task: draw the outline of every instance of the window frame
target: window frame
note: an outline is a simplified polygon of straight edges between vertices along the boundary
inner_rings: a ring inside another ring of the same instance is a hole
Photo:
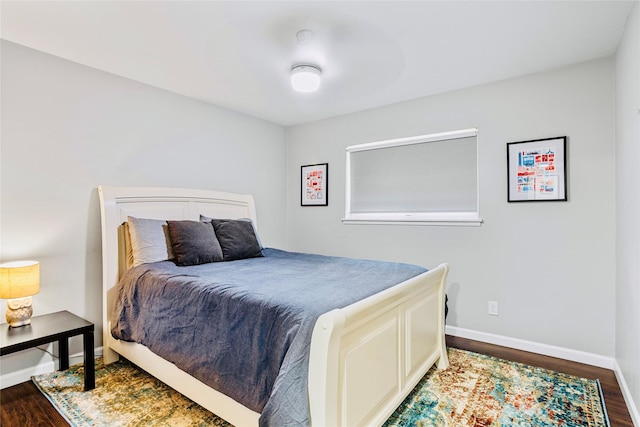
[[[479,207],[479,173],[478,150],[478,132],[476,127],[468,129],[386,140],[349,146],[346,149],[346,160],[345,217],[341,220],[345,224],[387,224],[410,225],[437,225],[460,226],[480,226],[483,222],[480,216]],[[465,138],[476,137],[476,208],[475,212],[454,211],[450,212],[402,212],[384,213],[380,212],[360,213],[351,213],[351,153],[387,148]]]

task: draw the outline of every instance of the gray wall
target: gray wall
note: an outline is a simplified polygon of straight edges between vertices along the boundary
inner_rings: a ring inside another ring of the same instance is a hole
[[[96,344],[101,346],[101,247],[98,185],[193,187],[254,194],[261,236],[265,244],[283,247],[285,236],[286,179],[284,129],[279,126],[74,63],[2,40],[2,99],[0,225],[0,260],[35,259],[41,261],[41,292],[34,297],[35,315],[66,309],[97,323]],[[38,363],[38,359],[22,363],[16,358],[48,358],[36,351],[33,356],[21,354],[12,359],[3,356],[2,373]],[[81,350],[80,341],[74,340],[71,352]],[[3,318],[6,307],[3,300],[0,314]]]
[[[617,188],[616,215],[617,232],[616,271],[617,282],[616,295],[616,357],[635,403],[636,411],[640,407],[640,240],[640,172],[638,166],[640,162],[640,4],[636,4],[630,13],[624,35],[617,52],[617,85],[616,89],[617,101],[617,128],[616,173]],[[640,422],[639,414],[636,412],[636,422]]]
[[[566,68],[406,102],[287,129],[288,160],[288,243],[291,250],[417,263],[429,267],[447,261],[451,267],[448,285],[451,307],[448,325],[613,357],[614,351],[615,291],[615,184],[614,179],[615,127],[615,70],[613,57]],[[486,223],[480,227],[344,225],[345,147],[355,144],[467,128],[478,127],[480,213]],[[568,136],[569,202],[523,203],[506,203],[506,142],[563,136]],[[329,162],[329,207],[301,207],[299,199],[300,165]],[[497,318],[487,314],[487,300],[498,301],[500,314]]]

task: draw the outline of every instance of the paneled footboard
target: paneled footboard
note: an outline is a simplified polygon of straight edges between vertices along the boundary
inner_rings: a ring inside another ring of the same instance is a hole
[[[433,364],[437,362],[440,369],[447,369],[448,363],[444,333],[444,317],[445,283],[448,267],[445,263],[436,268],[394,287],[347,307],[324,314],[317,321],[312,337],[309,373],[309,395],[312,426],[373,426],[383,424]]]

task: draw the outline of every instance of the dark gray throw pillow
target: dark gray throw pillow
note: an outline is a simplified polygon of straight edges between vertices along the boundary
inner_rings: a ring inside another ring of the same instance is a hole
[[[212,223],[223,253],[224,261],[236,260],[263,256],[252,225],[251,221],[241,220],[213,219]]]
[[[253,227],[253,231],[256,239],[260,247],[260,249],[264,249],[264,245],[262,243],[256,226],[253,220],[250,218],[242,217],[244,218],[237,218],[237,220],[242,221],[246,221],[251,223]],[[211,223],[212,222],[214,218],[213,218],[200,214],[200,221],[205,222]]]
[[[167,221],[168,232],[175,263],[180,266],[196,265],[224,260],[222,249],[211,224],[196,221],[186,220],[180,220],[178,221]]]

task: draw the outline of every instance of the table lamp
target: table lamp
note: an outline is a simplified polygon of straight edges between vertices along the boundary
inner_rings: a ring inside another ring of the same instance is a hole
[[[40,270],[38,261],[17,261],[0,264],[0,298],[9,300],[7,302],[6,320],[12,328],[27,325],[31,323],[31,317],[33,312],[31,296],[37,294],[40,289]]]

